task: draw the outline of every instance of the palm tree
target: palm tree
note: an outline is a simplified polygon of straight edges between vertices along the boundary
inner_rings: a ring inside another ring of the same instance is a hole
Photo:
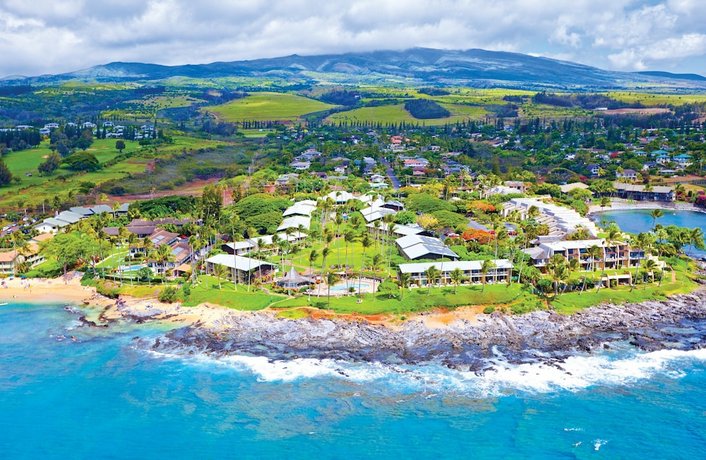
[[[410,273],[400,273],[399,278],[399,284],[401,289],[401,293],[400,300],[402,300],[404,289],[408,288],[410,283],[411,278],[409,274]]]
[[[704,234],[701,228],[696,227],[690,230],[688,235],[689,243],[698,249],[704,249]]]
[[[312,249],[309,254],[308,258],[309,262],[310,274],[313,275],[313,265],[317,258],[318,258],[318,254],[316,250],[317,249]]]
[[[643,262],[643,268],[648,274],[651,278],[652,282],[656,281],[655,280],[655,273],[658,268],[658,264],[657,263],[654,259],[650,258],[648,259],[644,259]]]
[[[652,217],[653,221],[653,229],[656,229],[657,220],[662,217],[664,216],[664,212],[660,209],[655,209],[650,212],[650,216]]]
[[[450,274],[450,278],[454,285],[454,294],[458,293],[457,292],[457,287],[466,279],[463,273],[463,271],[458,268],[455,268]]]
[[[427,280],[428,290],[428,296],[431,292],[431,287],[437,282],[440,276],[440,271],[432,264],[425,272]]]
[[[558,285],[567,272],[567,263],[565,258],[560,254],[554,254],[549,260],[547,264],[547,271],[551,274],[554,285],[555,297],[558,296]]]
[[[492,270],[496,268],[496,267],[495,263],[491,260],[484,260],[482,266],[481,265],[482,283],[482,292],[484,292],[487,280],[487,274]]]
[[[222,288],[222,278],[228,277],[227,276],[228,269],[229,268],[224,265],[219,264],[215,264],[213,270],[214,270],[214,274],[217,278],[218,282],[218,289],[221,290]]]
[[[355,235],[352,231],[348,231],[344,234],[345,252],[345,265],[344,270],[346,274],[346,285],[348,288],[348,278],[347,274],[348,270],[348,249],[349,243],[351,243],[355,241]]]
[[[336,280],[336,276],[333,272],[329,272],[326,274],[327,292],[327,304],[330,309],[330,293],[331,285],[335,284]]]

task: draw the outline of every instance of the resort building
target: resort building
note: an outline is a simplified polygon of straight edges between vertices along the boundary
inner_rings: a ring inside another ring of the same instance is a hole
[[[448,259],[455,260],[460,259],[458,255],[448,247],[440,239],[432,237],[417,235],[409,235],[397,239],[396,243],[401,254],[408,260],[429,259]]]
[[[548,225],[550,232],[548,236],[557,239],[573,233],[580,228],[586,229],[590,235],[594,237],[598,235],[599,231],[595,223],[572,209],[545,202],[535,198],[516,198],[509,201],[505,206],[503,210],[503,215],[507,216],[514,211],[518,211],[523,220],[530,217],[530,209],[537,209],[538,215],[535,220]]]
[[[527,249],[523,251],[532,258],[533,265],[541,269],[545,269],[551,257],[558,254],[564,257],[567,261],[574,259],[579,261],[581,270],[588,271],[596,269],[613,269],[634,267],[640,264],[645,257],[645,252],[640,249],[631,249],[627,243],[621,242],[608,242],[603,239],[593,239],[589,240],[561,241],[542,243],[536,247]],[[591,254],[593,246],[598,248],[595,260]]]
[[[645,201],[661,201],[670,202],[675,200],[675,195],[673,187],[663,186],[655,186],[649,187],[645,185],[637,184],[627,184],[617,182],[613,184],[615,191],[615,195],[620,198],[628,200]]]
[[[287,230],[288,228],[295,229],[301,229],[307,230],[310,228],[311,218],[304,216],[296,215],[294,216],[286,217],[282,222],[277,229],[278,232]]]
[[[272,276],[275,270],[276,266],[268,262],[241,256],[225,254],[219,254],[206,259],[206,272],[210,274],[214,274],[216,265],[225,266],[228,270],[228,278],[240,283],[244,283],[251,279],[258,278],[264,279]]]
[[[384,207],[380,207],[377,206],[365,208],[360,211],[367,223],[373,222],[382,218],[387,215],[393,215],[397,213],[397,211]]]
[[[316,210],[316,203],[312,200],[308,200],[305,202],[298,202],[286,209],[283,214],[283,217],[298,216],[311,217],[312,213]]]
[[[464,284],[508,282],[511,280],[513,265],[508,259],[492,260],[491,268],[484,275],[483,270],[484,261],[455,261],[439,262],[399,264],[399,274],[406,274],[410,275],[410,282],[420,286],[424,286],[428,284],[427,275],[427,270],[433,266],[439,271],[439,278],[438,282],[441,284],[452,284],[451,273],[458,268],[463,274],[464,278]]]

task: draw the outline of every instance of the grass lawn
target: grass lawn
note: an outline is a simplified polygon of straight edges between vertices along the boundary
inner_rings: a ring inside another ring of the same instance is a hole
[[[246,285],[239,284],[236,288],[232,282],[222,282],[222,289],[218,289],[218,282],[216,278],[211,276],[203,275],[198,278],[198,284],[192,287],[190,296],[182,303],[186,306],[194,306],[208,302],[239,310],[260,310],[265,308],[274,302],[284,299],[284,296],[273,294],[269,294],[257,287],[253,286],[249,292]]]
[[[125,260],[129,252],[128,248],[121,247],[119,248],[114,248],[112,252],[96,265],[97,268],[113,269],[125,264]]]
[[[630,286],[623,286],[615,288],[590,289],[582,293],[578,292],[560,294],[558,298],[550,302],[552,306],[558,313],[570,314],[592,306],[608,303],[619,304],[641,302],[652,300],[663,300],[668,296],[688,293],[694,290],[698,285],[691,274],[690,262],[680,261],[671,264],[674,269],[675,281],[671,280],[672,272],[666,272],[661,286],[657,283],[638,285],[631,290]]]
[[[367,314],[399,314],[424,311],[436,307],[454,307],[474,305],[485,305],[498,306],[520,304],[526,304],[535,307],[539,306],[537,298],[523,290],[522,286],[516,284],[512,285],[500,284],[496,285],[487,285],[484,291],[481,285],[467,286],[460,286],[455,294],[453,287],[432,288],[430,293],[426,288],[404,290],[402,299],[389,297],[379,294],[371,294],[363,295],[363,301],[359,304],[356,296],[331,297],[329,303],[326,297],[317,298],[311,296],[311,301],[305,296],[284,300],[275,304],[275,308],[286,308],[311,306],[316,308],[329,309],[337,313],[350,314],[354,313]]]
[[[294,94],[284,93],[262,92],[252,94],[244,98],[231,101],[225,104],[205,108],[204,110],[215,113],[222,119],[229,122],[254,121],[295,121],[305,114],[326,110],[335,106]]]
[[[421,125],[441,125],[449,123],[454,123],[471,119],[482,119],[488,112],[480,106],[446,103],[441,103],[441,105],[451,112],[451,116],[445,118],[431,119],[417,119],[404,109],[403,104],[388,105],[373,107],[364,107],[343,112],[333,114],[325,120],[335,123],[340,122],[356,122],[365,121],[375,123],[417,123]]]

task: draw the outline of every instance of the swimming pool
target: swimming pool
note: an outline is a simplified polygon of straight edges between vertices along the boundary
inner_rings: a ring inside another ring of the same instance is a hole
[[[354,292],[356,292],[357,294],[359,287],[361,292],[370,292],[372,288],[371,282],[361,280],[359,285],[357,280],[352,279],[348,281],[348,285],[346,285],[346,282],[340,282],[334,285],[330,288],[331,293],[348,293],[350,288],[354,288]]]
[[[142,268],[146,267],[146,265],[142,264],[138,265],[122,266],[121,266],[118,271],[125,272],[129,272],[138,271]]]

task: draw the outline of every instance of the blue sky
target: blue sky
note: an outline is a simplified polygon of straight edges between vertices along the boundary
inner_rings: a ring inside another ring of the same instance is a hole
[[[706,7],[701,0],[502,0],[363,0],[357,1],[283,0],[0,0],[0,75],[31,75],[71,71],[117,60],[171,64],[200,63],[299,54],[312,54],[408,48],[418,46],[457,49],[479,48],[511,51],[569,60],[614,70],[659,70],[706,73]]]

